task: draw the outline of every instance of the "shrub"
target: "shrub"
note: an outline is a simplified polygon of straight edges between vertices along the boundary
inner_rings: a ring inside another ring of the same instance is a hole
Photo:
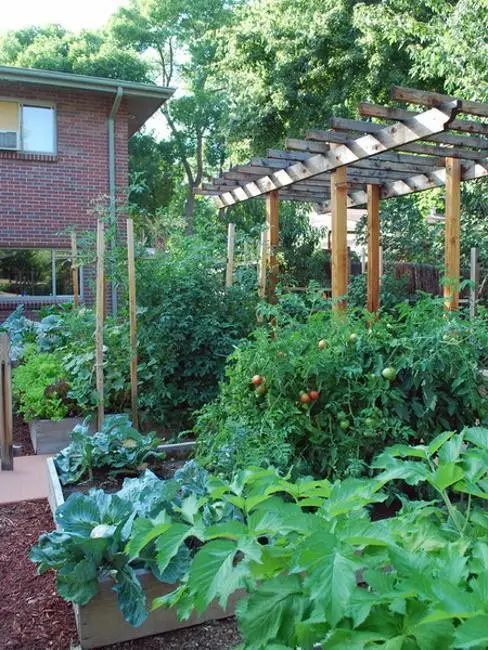
[[[199,434],[197,456],[205,466],[230,474],[234,469],[252,465],[272,464],[284,468],[294,465],[296,472],[325,476],[361,475],[372,457],[387,444],[400,441],[428,439],[445,429],[459,429],[465,424],[471,425],[486,417],[487,405],[481,390],[480,365],[485,364],[488,347],[488,328],[484,316],[471,323],[455,315],[445,316],[438,301],[424,300],[414,306],[399,305],[394,315],[384,315],[375,322],[368,313],[352,311],[345,319],[334,318],[327,312],[312,313],[304,323],[278,316],[274,330],[263,328],[256,331],[251,342],[242,343],[231,357],[219,397],[201,410],[195,431]],[[259,386],[252,383],[254,375],[260,378]]]
[[[40,353],[36,345],[32,344],[25,349],[24,356],[24,363],[13,370],[12,390],[14,396],[18,402],[18,409],[27,421],[37,418],[59,420],[76,410],[76,405],[68,399],[69,386],[63,364],[62,355],[58,353]]]
[[[227,357],[242,338],[253,329],[255,322],[256,293],[246,285],[237,284],[227,291],[223,285],[223,261],[217,257],[211,246],[191,239],[180,249],[161,252],[151,259],[138,260],[138,337],[140,358],[143,363],[151,363],[152,377],[146,382],[140,396],[140,407],[156,418],[167,420],[170,414],[181,424],[182,412],[198,408],[216,396]]]

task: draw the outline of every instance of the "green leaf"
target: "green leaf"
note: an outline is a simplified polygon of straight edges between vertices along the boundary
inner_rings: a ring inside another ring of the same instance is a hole
[[[454,435],[454,432],[443,432],[437,436],[432,440],[428,446],[427,450],[427,454],[429,457],[435,454],[442,446],[446,442]]]
[[[140,626],[145,620],[148,614],[146,608],[146,600],[144,592],[134,570],[130,566],[126,566],[117,572],[113,589],[117,594],[118,603],[122,613],[126,621],[135,627]]]
[[[329,623],[334,626],[346,615],[352,593],[356,587],[356,576],[355,572],[356,566],[353,562],[345,557],[337,550],[328,551],[325,547],[321,558],[305,579],[304,585],[310,592],[310,596],[317,606],[323,609]]]
[[[66,600],[81,605],[88,603],[98,592],[99,588],[98,575],[98,567],[92,562],[87,559],[83,559],[78,562],[66,562],[58,572],[56,578],[56,585],[59,595]]]
[[[467,428],[463,430],[464,439],[469,441],[476,445],[476,446],[484,449],[488,449],[488,429],[480,427],[474,427],[472,428]]]
[[[439,465],[433,475],[428,481],[441,492],[451,485],[461,480],[464,476],[463,468],[451,462]]]
[[[159,571],[162,573],[166,570],[170,562],[177,553],[184,540],[193,534],[193,528],[183,523],[175,523],[168,529],[163,532],[156,540],[156,549],[157,553],[156,558]]]
[[[376,641],[380,642],[385,640],[384,636],[375,632],[354,630],[348,629],[338,628],[330,632],[320,647],[324,650],[362,650],[367,647],[373,647],[369,644]],[[386,649],[387,644],[379,646]]]
[[[488,615],[484,614],[475,617],[463,622],[456,630],[454,637],[454,643],[453,647],[457,649],[464,649],[484,647],[488,644]]]
[[[131,559],[137,558],[141,550],[157,537],[169,529],[172,525],[171,521],[165,517],[166,513],[163,511],[162,521],[155,523],[149,519],[141,518],[136,519],[133,525],[131,535],[128,543],[126,546],[125,551]]]
[[[303,615],[304,605],[301,583],[298,576],[280,576],[263,583],[246,599],[238,601],[236,609],[239,622],[247,643],[251,647],[268,648],[271,641],[285,641],[295,647],[295,638],[294,630],[297,623],[301,621]]]
[[[234,559],[238,548],[236,542],[229,540],[215,540],[207,543],[198,551],[190,567],[188,583],[189,590],[193,594],[195,606],[199,612],[204,612],[211,602],[218,598],[221,605],[225,608],[227,603],[228,597],[244,584],[243,579],[246,567],[245,563],[241,562],[234,566]]]

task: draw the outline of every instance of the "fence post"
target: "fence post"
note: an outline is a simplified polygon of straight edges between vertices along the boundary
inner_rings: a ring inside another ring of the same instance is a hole
[[[480,276],[479,253],[479,249],[473,246],[470,251],[470,278],[471,284],[469,296],[469,307],[470,317],[473,318],[476,316],[477,308],[477,302],[479,286]]]
[[[99,219],[97,226],[97,249],[96,278],[96,319],[95,346],[96,358],[95,362],[96,376],[96,384],[98,399],[98,413],[97,417],[98,431],[100,431],[102,427],[104,419],[104,374],[103,363],[104,359],[103,348],[104,324],[105,306],[105,285],[104,262],[105,242],[104,223]]]
[[[128,269],[129,293],[129,316],[130,338],[130,371],[131,393],[132,423],[134,427],[138,429],[138,411],[137,407],[138,393],[137,364],[138,366],[137,343],[137,327],[136,304],[136,287],[134,229],[132,219],[127,219]]]
[[[262,231],[261,234],[259,250],[258,269],[258,277],[259,297],[264,298],[266,295],[267,262],[268,240],[268,231]]]
[[[71,232],[71,246],[72,264],[71,268],[72,272],[73,292],[73,298],[74,306],[77,307],[79,306],[79,269],[77,257],[77,237],[75,232]]]
[[[1,470],[13,470],[13,428],[12,405],[11,380],[11,367],[9,353],[9,341],[8,334],[0,334],[0,444]]]

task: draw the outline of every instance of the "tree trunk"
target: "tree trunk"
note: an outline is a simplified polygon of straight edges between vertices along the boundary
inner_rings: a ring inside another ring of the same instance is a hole
[[[194,231],[194,199],[193,186],[189,185],[187,191],[187,195],[185,203],[185,213],[186,227],[185,231],[187,235],[192,235]]]

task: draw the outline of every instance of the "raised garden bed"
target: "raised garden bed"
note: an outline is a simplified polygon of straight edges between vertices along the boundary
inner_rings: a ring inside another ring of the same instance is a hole
[[[29,422],[29,426],[30,436],[35,454],[53,454],[58,452],[69,445],[71,439],[69,435],[77,425],[82,424],[84,418],[75,417],[73,418],[65,418],[59,421],[35,419]]]
[[[233,615],[239,594],[230,599],[228,607],[225,611],[216,603],[211,604],[203,616],[192,615],[187,621],[178,622],[176,610],[161,608],[151,613],[140,627],[133,627],[125,621],[118,606],[115,594],[112,590],[112,582],[108,579],[100,582],[100,591],[88,604],[81,606],[73,605],[81,648],[93,648],[181,629],[209,621],[219,620]],[[54,460],[50,457],[47,461],[49,491],[48,500],[54,517],[56,510],[64,501],[63,488],[58,476]],[[138,574],[149,604],[156,597],[161,596],[174,590],[175,585],[166,585],[158,581],[149,571],[141,569]],[[176,445],[161,446],[170,456],[187,455],[191,447],[186,443],[182,443],[186,448]]]

